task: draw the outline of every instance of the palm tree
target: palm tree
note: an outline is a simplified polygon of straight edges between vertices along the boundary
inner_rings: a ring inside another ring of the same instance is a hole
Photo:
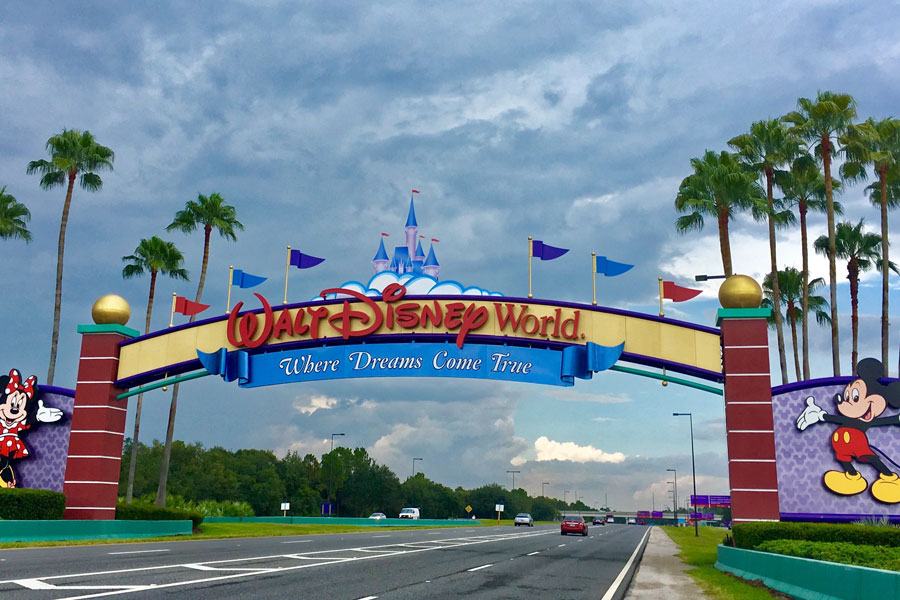
[[[46,150],[50,153],[50,161],[42,159],[29,162],[27,169],[27,174],[38,173],[42,174],[40,184],[42,188],[49,189],[67,184],[67,189],[61,219],[57,255],[56,286],[50,357],[46,385],[53,385],[59,334],[65,237],[74,184],[79,179],[81,187],[88,191],[98,191],[102,186],[102,181],[96,171],[113,170],[114,154],[112,150],[97,143],[90,132],[64,129],[61,134],[49,138],[45,145]]]
[[[889,261],[888,210],[891,206],[888,196],[888,173],[900,163],[900,119],[886,118],[879,121],[870,118],[862,124],[852,127],[842,141],[847,159],[840,171],[845,178],[865,179],[865,166],[872,165],[877,176],[880,195],[875,203],[880,207],[881,219],[881,237],[888,242],[883,244],[881,261],[882,273],[882,303],[881,336],[882,361],[885,377],[888,373],[889,329],[888,301],[889,279],[888,269]]]
[[[30,213],[26,206],[18,202],[14,196],[6,193],[6,185],[0,188],[0,239],[21,239],[28,243],[31,241],[31,234],[26,225],[30,218]]]
[[[824,285],[823,278],[817,278],[809,282],[809,287],[804,290],[806,275],[791,266],[778,272],[781,294],[780,298],[782,306],[786,307],[785,314],[791,329],[792,342],[796,376],[798,382],[802,377],[798,349],[797,322],[806,323],[808,313],[802,312],[801,300],[805,295],[810,313],[814,314],[819,324],[827,324],[830,318],[827,312],[828,304],[826,298],[813,294],[817,289]],[[771,274],[767,274],[763,283],[764,298],[762,306],[773,309],[773,314],[780,311],[774,309],[775,306]],[[804,342],[803,354],[808,357],[808,351]],[[770,317],[770,324],[775,325],[774,317]]]
[[[150,286],[145,325],[145,334],[150,332],[151,315],[154,301],[156,281],[159,274],[182,280],[188,280],[188,272],[182,267],[184,259],[182,254],[172,242],[167,242],[156,236],[149,239],[142,239],[133,254],[122,258],[124,262],[129,263],[123,269],[123,277],[127,279],[142,276],[149,271],[150,277]],[[128,480],[126,494],[126,502],[131,503],[133,495],[133,488],[136,464],[142,405],[142,393],[137,398],[133,438],[130,459]]]
[[[855,375],[858,356],[858,302],[859,274],[870,269],[880,263],[881,249],[881,236],[874,233],[867,233],[863,231],[864,222],[862,218],[856,225],[848,222],[837,223],[835,242],[836,256],[843,260],[847,260],[847,277],[850,283],[852,343],[851,364],[851,372]],[[825,236],[820,236],[815,243],[816,252],[824,255],[829,251],[828,247],[829,239]],[[890,263],[889,268],[898,273],[896,265]]]
[[[809,303],[809,293],[811,286],[809,279],[809,264],[807,216],[809,212],[826,212],[826,199],[824,178],[818,169],[813,158],[807,154],[796,159],[791,166],[790,171],[776,174],[776,180],[788,205],[797,207],[799,217],[801,236],[802,266],[803,284],[802,289],[801,314],[806,314],[812,310]],[[803,380],[810,379],[808,344],[808,319],[802,319]],[[843,215],[843,206],[836,200],[833,205],[834,214]],[[833,190],[839,190],[841,185],[840,181],[832,180]]]
[[[776,173],[782,165],[789,164],[801,151],[801,141],[795,136],[788,133],[786,128],[777,118],[752,123],[749,133],[736,136],[727,143],[738,152],[739,159],[755,174],[764,178],[766,185],[767,220],[768,228],[773,302],[776,307],[781,305],[780,299],[779,278],[774,276],[778,269],[776,251],[776,218],[774,206],[773,191]],[[780,310],[775,310],[775,321],[782,378],[782,382],[786,384],[788,380],[783,329]]]
[[[785,116],[783,120],[793,126],[790,131],[814,146],[816,155],[821,157],[825,182],[828,246],[833,370],[835,376],[840,376],[839,351],[839,338],[837,312],[837,288],[835,234],[831,164],[832,156],[835,150],[832,138],[839,138],[846,133],[856,115],[856,103],[851,95],[819,91],[815,101],[805,98],[798,99],[798,109]]]
[[[167,231],[179,230],[188,234],[202,228],[204,232],[204,246],[200,278],[195,302],[200,302],[202,297],[209,257],[210,241],[213,230],[217,231],[220,236],[236,242],[236,231],[242,231],[245,227],[237,220],[235,208],[227,203],[221,195],[214,192],[207,197],[199,193],[197,201],[188,201],[183,209],[177,212],[172,223],[167,227]],[[156,502],[160,506],[165,506],[168,469],[170,459],[179,385],[174,384],[168,422],[166,439],[160,472],[160,478]],[[190,321],[194,321],[196,315],[192,315]]]
[[[715,217],[718,227],[719,241],[724,273],[727,277],[733,274],[728,224],[737,212],[750,209],[754,206],[764,206],[764,195],[753,174],[747,172],[738,162],[735,155],[723,150],[719,155],[712,151],[706,151],[702,158],[693,158],[690,163],[695,171],[681,182],[675,201],[675,208],[680,213],[688,213],[676,219],[676,230],[680,233],[703,229],[705,216]]]

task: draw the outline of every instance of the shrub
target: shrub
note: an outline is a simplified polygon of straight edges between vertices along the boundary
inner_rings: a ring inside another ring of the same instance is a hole
[[[900,571],[900,547],[887,548],[882,546],[860,545],[849,542],[816,542],[797,540],[772,540],[761,543],[756,549],[760,551],[769,552],[792,556],[879,569]]]
[[[889,527],[875,527],[850,524],[771,522],[735,523],[733,530],[735,545],[740,548],[755,549],[764,542],[775,540],[800,540],[822,542],[844,542],[861,545],[896,547],[900,547],[900,529]]]
[[[39,489],[11,488],[1,488],[0,493],[0,519],[9,520],[58,520],[63,518],[65,507],[65,495],[58,492]]]
[[[138,503],[129,504],[119,503],[116,508],[116,520],[192,520],[194,530],[203,522],[203,515],[198,513],[185,511],[166,507],[161,507],[150,504]]]

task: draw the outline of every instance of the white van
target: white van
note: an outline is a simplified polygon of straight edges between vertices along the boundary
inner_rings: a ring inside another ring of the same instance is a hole
[[[403,508],[400,513],[399,516],[400,519],[420,519],[420,512],[419,508],[414,508]]]

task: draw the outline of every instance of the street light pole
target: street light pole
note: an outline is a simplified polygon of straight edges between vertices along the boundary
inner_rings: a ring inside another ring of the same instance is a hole
[[[542,486],[541,493],[542,497],[545,497],[544,488],[544,486],[549,485],[549,482],[542,482]]]
[[[334,447],[334,438],[337,436],[345,436],[345,433],[332,433],[331,436],[331,451],[333,451]]]
[[[412,476],[416,475],[415,474],[415,465],[416,461],[421,461],[424,459],[420,457],[413,457],[412,462]]]
[[[690,422],[691,443],[692,461],[693,494],[691,505],[693,512],[697,512],[694,502],[697,496],[695,462],[694,443],[692,423],[692,413],[673,413],[673,416],[689,416]],[[699,537],[698,524],[698,519],[694,518],[695,530],[695,537]]]
[[[677,513],[678,509],[677,494],[677,473],[676,469],[667,469],[668,472],[673,472],[674,476],[674,504],[675,508],[674,511],[675,525],[677,528],[678,524]]]
[[[517,473],[521,473],[521,471],[519,470],[507,470],[506,472],[512,475],[512,484],[511,491],[515,489],[514,480],[515,482],[515,474]]]
[[[571,491],[567,490],[564,490],[564,504],[568,505],[567,504],[567,494]]]

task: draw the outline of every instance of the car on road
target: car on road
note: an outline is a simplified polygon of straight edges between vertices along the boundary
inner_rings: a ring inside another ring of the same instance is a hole
[[[400,519],[420,519],[420,512],[419,508],[409,507],[407,508],[403,508],[399,514]]]
[[[605,525],[605,520],[601,517],[594,517],[592,520],[592,524],[595,525]]]
[[[639,519],[637,523],[639,525],[646,525],[646,523],[644,519]]]
[[[387,518],[385,514],[380,512],[376,512],[367,517],[370,519],[379,520],[383,520]]]
[[[627,524],[631,525],[637,523],[636,518],[632,517],[628,517],[630,518],[627,518]]]
[[[614,515],[607,515],[606,517],[606,521],[609,523],[615,523],[615,519]]]
[[[517,526],[523,525],[526,526],[533,527],[534,525],[532,516],[528,513],[520,513],[515,516],[514,521],[514,525]]]
[[[561,524],[561,535],[566,535],[570,533],[579,533],[583,536],[588,536],[588,527],[582,516],[565,516]]]

